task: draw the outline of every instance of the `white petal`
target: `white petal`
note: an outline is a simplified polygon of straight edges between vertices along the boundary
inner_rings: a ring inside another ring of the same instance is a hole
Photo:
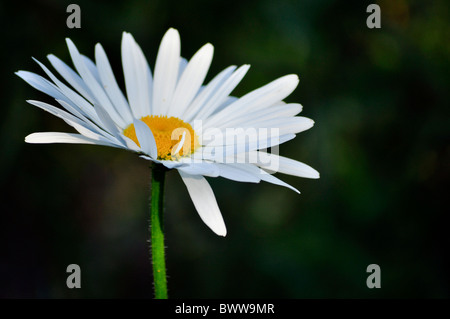
[[[262,122],[249,120],[244,126],[244,128],[265,129],[279,129],[279,134],[282,135],[294,133],[295,134],[309,129],[314,125],[314,121],[308,118],[298,116],[300,117],[277,118],[261,121]]]
[[[41,76],[31,72],[25,71],[19,71],[15,73],[34,88],[56,99],[68,99],[60,91],[56,86],[46,79]]]
[[[271,82],[268,84],[245,95],[237,101],[213,116],[208,124],[210,126],[216,126],[224,120],[228,120],[239,117],[252,110],[261,109],[274,104],[282,100],[290,94],[297,86],[299,81],[297,75],[287,75]]]
[[[234,72],[214,93],[205,105],[200,109],[198,113],[195,117],[201,119],[206,119],[210,115],[216,111],[227,99],[229,95],[240,82],[243,78],[247,72],[251,65],[243,65]]]
[[[90,118],[97,122],[98,122],[98,119],[92,105],[76,92],[67,86],[63,83],[43,64],[36,59],[34,59],[38,64],[50,78],[58,87],[60,91],[64,96],[64,99],[60,99],[71,105],[71,107],[78,112],[85,114]],[[94,103],[97,100],[93,99]]]
[[[213,192],[208,182],[203,176],[186,174],[186,173],[179,171],[180,175],[188,190],[190,196],[198,213],[205,224],[218,235],[222,236],[226,236],[226,227],[222,216]]]
[[[159,48],[155,66],[153,92],[153,114],[161,115],[165,115],[171,102],[177,81],[180,61],[180,39],[178,31],[172,28],[167,31],[162,40]]]
[[[244,182],[259,183],[261,179],[259,178],[260,173],[260,169],[250,164],[237,163],[235,164],[231,163],[225,164],[220,164],[216,164],[219,168],[219,175],[225,178],[236,181],[240,182]]]
[[[281,180],[263,171],[262,170],[261,179],[262,180],[277,185],[283,186],[289,188],[294,191],[300,194],[300,191],[299,191],[295,188]]]
[[[145,153],[149,155],[156,160],[157,156],[157,148],[155,140],[153,134],[148,126],[143,122],[139,120],[135,120],[134,122],[134,126],[137,138],[139,142],[141,150]]]
[[[264,158],[264,162],[260,161],[256,164],[263,169],[271,167],[277,167],[276,172],[287,174],[300,177],[316,179],[320,178],[320,175],[318,171],[308,165],[298,161],[288,158],[274,154],[266,153],[262,152],[258,152],[258,159]]]
[[[218,107],[216,109],[212,114],[214,114],[221,111],[223,109],[230,105],[239,99],[238,97],[232,96],[228,96],[224,102]],[[206,119],[205,121],[207,121]]]
[[[134,151],[138,153],[142,151],[141,150],[139,146],[133,140],[126,136],[122,134],[121,135],[121,139],[125,142],[127,150],[128,149]],[[142,154],[141,158],[143,156]]]
[[[237,154],[250,152],[261,149],[264,149],[284,143],[294,138],[296,134],[286,134],[286,135],[270,137],[270,138],[265,137],[261,137],[258,139],[254,139],[251,141],[241,141],[239,144],[203,146],[194,153],[194,157],[203,159],[208,160],[213,160],[219,162],[227,162],[229,157],[233,157]]]
[[[71,68],[61,60],[50,53],[47,57],[52,65],[61,76],[77,91],[89,101],[92,103],[96,101],[91,91],[84,82],[82,78]]]
[[[277,145],[286,142],[287,140],[276,144],[272,144],[278,139],[282,140],[282,136],[287,135],[295,135],[291,133],[285,134],[280,134],[280,128],[276,127],[255,127],[249,127],[247,128],[229,128],[218,130],[214,130],[209,133],[209,130],[204,131],[200,138],[202,146],[216,146],[229,145],[233,146],[252,145],[256,143],[263,145],[267,144],[266,140],[270,140],[270,145]]]
[[[203,162],[199,163],[193,163],[185,165],[186,166],[177,167],[178,170],[191,175],[200,175],[212,177],[218,177],[219,175],[219,169],[216,163],[212,163]]]
[[[104,138],[100,138],[97,140],[83,136],[83,135],[71,133],[51,132],[44,132],[40,133],[34,133],[29,135],[25,138],[25,142],[30,143],[42,144],[55,143],[81,144],[103,145],[105,146],[118,147],[118,146]]]
[[[121,135],[121,133],[119,129],[110,116],[110,114],[100,105],[95,105],[95,109],[99,118],[102,123],[102,126],[105,131],[112,136],[115,141],[120,144],[125,146],[127,144],[122,140]]]
[[[124,32],[122,39],[122,61],[125,79],[126,89],[129,103],[135,118],[140,118],[152,114],[151,96],[152,92],[153,81],[148,63],[141,49],[134,39],[131,34]]]
[[[179,80],[170,105],[167,115],[170,116],[180,117],[184,112],[187,107],[192,101],[196,95],[204,80],[211,63],[214,49],[212,45],[208,43],[201,48],[191,59]]]
[[[76,129],[78,132],[87,137],[94,138],[94,139],[98,137],[97,130],[99,129],[95,125],[89,122],[85,122],[65,111],[52,105],[38,101],[31,100],[27,100],[27,102],[40,108],[64,120],[68,124]]]
[[[57,100],[61,100],[64,101],[74,109],[76,113],[81,113],[87,116],[94,121],[98,123],[98,118],[91,104],[89,104],[86,100],[57,79],[43,64],[36,60],[35,60],[47,74],[58,86],[56,86],[44,78],[36,74],[30,72],[22,71],[17,72],[18,75],[35,88],[51,96]],[[73,111],[72,113],[76,115]]]
[[[66,103],[68,102],[62,100],[56,99],[57,102],[62,106],[70,113],[77,117],[82,121],[91,127],[93,130],[102,135],[102,134],[106,132],[100,127],[101,123],[101,122],[96,113],[94,113],[96,117],[96,118],[95,122],[87,117],[76,108],[73,105],[73,103]]]
[[[94,96],[96,101],[94,104],[101,104],[105,109],[114,121],[120,125],[120,126],[124,126],[123,120],[112,105],[110,100],[103,88],[89,69],[85,63],[86,59],[79,53],[76,47],[71,40],[67,38],[66,40],[71,56],[73,62],[77,70],[81,76],[83,80],[90,89]]]
[[[230,66],[222,71],[211,80],[201,91],[195,98],[191,104],[186,110],[184,114],[180,117],[186,122],[190,122],[207,101],[209,100],[216,90],[219,87],[229,78],[236,68],[236,66]]]
[[[179,81],[186,68],[188,64],[188,60],[186,58],[180,57],[180,62],[178,76],[178,81]]]
[[[100,78],[104,88],[113,104],[116,110],[126,123],[131,123],[133,120],[130,108],[127,101],[119,87],[116,80],[106,54],[103,48],[99,43],[95,47],[95,54],[97,66]]]
[[[184,144],[185,139],[186,135],[186,131],[183,131],[182,137],[176,149],[173,154],[174,155],[178,154],[178,153],[181,149]]]
[[[284,117],[292,117],[300,113],[302,109],[302,105],[297,103],[290,103],[288,104],[282,103],[277,104],[261,110],[257,110],[245,114],[241,117],[232,119],[230,120],[226,120],[222,123],[220,123],[220,127],[224,128],[229,127],[242,127],[249,123],[249,121],[254,122],[260,122],[272,119]]]
[[[144,159],[147,160],[154,162],[152,161],[154,161],[151,157],[144,155],[140,155],[139,157]]]
[[[101,81],[97,67],[93,61],[85,55],[81,54],[81,57],[84,63],[90,72],[94,77],[98,83],[101,83]]]
[[[155,162],[163,164],[166,167],[170,169],[182,167],[188,166],[188,164],[182,163],[177,161],[167,160],[154,160]]]

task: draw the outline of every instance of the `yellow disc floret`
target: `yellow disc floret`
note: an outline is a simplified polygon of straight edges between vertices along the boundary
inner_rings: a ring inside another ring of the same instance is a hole
[[[152,115],[141,118],[141,120],[149,127],[152,132],[156,142],[158,158],[160,160],[175,160],[183,156],[186,156],[192,154],[198,146],[198,139],[193,129],[189,123],[186,123],[180,119],[175,117],[157,116]],[[133,140],[136,144],[140,146],[139,142],[137,138],[134,125],[130,124],[123,132],[123,134]],[[184,139],[182,146],[179,143]]]

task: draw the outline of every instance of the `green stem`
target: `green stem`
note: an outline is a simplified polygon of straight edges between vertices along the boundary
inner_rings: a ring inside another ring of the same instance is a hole
[[[155,299],[168,299],[167,291],[166,272],[165,262],[163,222],[164,195],[165,167],[159,164],[154,164],[152,168],[151,195],[151,244],[155,295]]]

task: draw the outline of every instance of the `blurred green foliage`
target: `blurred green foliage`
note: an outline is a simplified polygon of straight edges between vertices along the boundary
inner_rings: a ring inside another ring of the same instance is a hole
[[[0,145],[1,224],[0,296],[6,298],[117,298],[152,297],[151,265],[148,253],[148,204],[150,172],[147,162],[128,152],[102,147],[71,145],[32,145],[24,143],[24,136],[36,131],[73,131],[65,123],[25,102],[27,98],[51,103],[51,98],[31,88],[13,73],[20,69],[44,74],[30,56],[44,62],[50,52],[71,63],[64,39],[69,36],[84,54],[93,58],[95,44],[100,41],[107,52],[118,80],[123,87],[120,57],[121,31],[132,32],[153,67],[160,39],[169,26],[180,30],[183,56],[190,58],[206,41],[215,45],[215,55],[207,80],[230,64],[252,64],[250,71],[233,94],[239,96],[285,74],[300,74],[300,85],[286,101],[304,104],[303,115],[315,119],[315,127],[280,147],[281,154],[310,164],[321,173],[321,180],[310,180],[287,176],[279,176],[302,191],[301,195],[270,184],[245,184],[222,179],[210,179],[228,228],[227,238],[218,238],[200,220],[183,184],[175,172],[169,173],[166,185],[166,235],[170,297],[191,298],[441,298],[450,296],[447,225],[449,162],[449,112],[450,19],[447,1],[377,1],[381,8],[382,29],[368,29],[366,7],[373,1],[339,1],[333,0],[281,1],[78,1],[82,14],[81,29],[67,29],[66,24],[68,1],[45,0],[25,3],[11,1],[0,3],[0,27],[2,31]],[[66,266],[72,263],[80,265],[82,273],[82,289],[69,290],[66,286]],[[368,289],[366,267],[373,263],[381,266],[382,289]]]

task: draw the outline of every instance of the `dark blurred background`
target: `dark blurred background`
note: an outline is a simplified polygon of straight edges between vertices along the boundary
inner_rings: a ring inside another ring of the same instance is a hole
[[[215,55],[207,80],[229,65],[249,63],[253,67],[232,95],[240,96],[286,74],[294,73],[300,76],[300,85],[285,101],[303,103],[303,115],[315,119],[315,126],[279,148],[281,154],[310,164],[321,173],[321,180],[312,180],[280,175],[283,180],[300,189],[301,195],[270,184],[245,184],[222,179],[209,179],[228,227],[227,238],[215,236],[200,220],[177,172],[169,172],[166,187],[166,239],[170,297],[178,298],[449,298],[449,281],[447,201],[449,170],[449,102],[450,12],[447,1],[346,1],[326,0],[290,1],[286,0],[244,1],[75,1],[81,8],[81,29],[68,29],[66,8],[72,1],[45,0],[32,2],[4,1],[0,3],[1,54],[0,179],[1,192],[0,209],[0,298],[151,298],[153,294],[149,251],[148,213],[150,172],[148,163],[130,152],[104,147],[76,145],[33,145],[24,143],[24,137],[32,132],[49,131],[74,131],[61,120],[25,102],[28,98],[52,103],[52,99],[32,88],[13,73],[19,69],[45,74],[32,60],[32,56],[50,66],[45,55],[52,53],[72,65],[64,39],[69,36],[83,53],[94,59],[94,44],[102,42],[119,82],[123,86],[120,52],[121,31],[131,32],[144,51],[152,70],[161,38],[169,27],[176,27],[181,35],[183,57],[190,58],[206,41],[215,45]],[[66,288],[66,267],[73,263],[81,265],[81,289]],[[368,29],[366,8],[372,2],[381,6],[381,29]],[[366,268],[370,263],[381,266],[381,289],[368,289]]]

